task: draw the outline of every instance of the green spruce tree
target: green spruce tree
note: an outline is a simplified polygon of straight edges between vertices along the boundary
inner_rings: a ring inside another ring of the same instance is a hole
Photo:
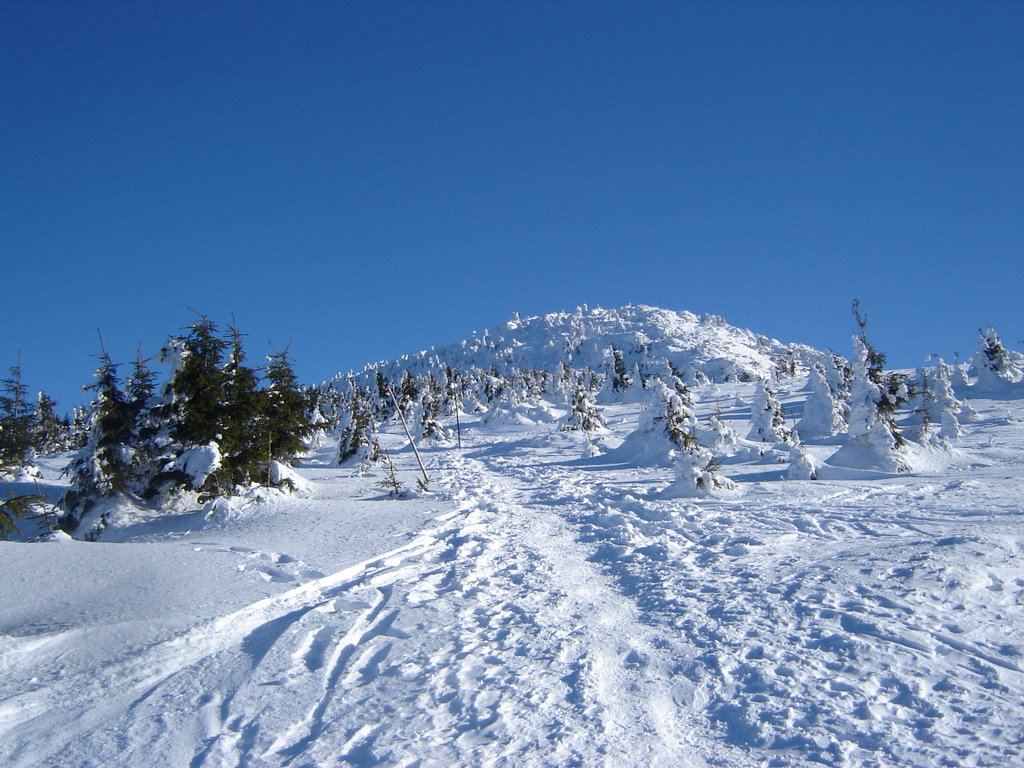
[[[227,378],[223,363],[224,352],[228,344],[217,335],[217,326],[204,315],[190,327],[188,336],[184,339],[183,359],[181,367],[171,380],[171,388],[180,412],[179,418],[173,429],[173,436],[183,448],[200,446],[219,441],[224,407]]]
[[[257,371],[246,365],[241,333],[233,323],[229,330],[231,348],[225,368],[224,397],[221,410],[220,435],[219,442],[223,465],[208,483],[222,492],[228,492],[236,485],[244,485],[261,479],[262,469],[267,460],[265,449],[269,438],[267,428],[267,394],[260,388]]]
[[[289,464],[305,451],[305,441],[314,432],[308,409],[308,400],[298,385],[288,353],[287,348],[281,352],[276,352],[268,358],[267,377],[269,384],[266,403],[266,419],[269,459]]]
[[[9,376],[0,381],[0,472],[9,472],[31,464],[33,442],[36,424],[34,410],[27,399],[27,388],[22,379],[22,369],[20,362],[10,368]]]

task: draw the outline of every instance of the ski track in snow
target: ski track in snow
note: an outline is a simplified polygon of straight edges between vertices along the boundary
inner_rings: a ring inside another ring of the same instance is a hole
[[[431,474],[443,483],[433,517],[418,535],[397,548],[325,575],[293,555],[197,540],[196,547],[238,559],[238,568],[284,590],[90,670],[55,673],[44,682],[20,677],[0,702],[0,763],[13,768],[40,765],[296,766],[605,765],[938,766],[1019,764],[1024,754],[1024,579],[1018,471],[978,466],[962,478],[917,476],[871,482],[755,483],[734,500],[661,500],[652,492],[668,480],[664,470],[610,467],[565,458],[579,453],[569,436],[510,432],[506,444],[499,429],[486,445],[428,452]],[[83,630],[2,641],[0,669],[6,672],[29,660],[35,669],[57,669]]]

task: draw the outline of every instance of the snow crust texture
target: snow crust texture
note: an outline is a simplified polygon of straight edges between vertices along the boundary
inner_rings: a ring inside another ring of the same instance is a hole
[[[827,465],[828,445],[783,450],[741,443],[721,467],[739,491],[726,497],[671,498],[672,468],[618,449],[644,417],[645,403],[609,404],[597,442],[550,424],[463,415],[463,450],[442,443],[422,448],[433,490],[403,499],[388,499],[373,475],[334,465],[335,445],[313,452],[298,470],[303,494],[260,496],[109,529],[107,543],[0,544],[0,568],[9,594],[0,608],[0,764],[7,766],[651,766],[1010,766],[1024,763],[1024,399],[974,400],[977,415],[956,447],[935,449],[928,470],[901,474],[833,469],[819,480],[785,480],[791,461],[803,462],[790,476],[808,477]],[[748,433],[753,385],[736,383],[694,391],[696,415]],[[415,460],[396,429],[379,434],[404,478],[415,477]],[[803,381],[777,391],[784,411],[798,417]],[[56,463],[47,469],[46,482],[58,484]]]

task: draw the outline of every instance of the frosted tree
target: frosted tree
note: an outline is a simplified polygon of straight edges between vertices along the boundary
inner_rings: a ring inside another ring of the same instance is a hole
[[[837,400],[828,381],[825,367],[819,363],[815,363],[810,372],[808,379],[808,394],[804,404],[803,416],[796,426],[801,437],[810,438],[829,438],[846,430],[843,403]]]
[[[737,437],[735,433],[722,419],[718,413],[709,416],[707,427],[699,428],[697,432],[699,443],[715,452],[723,451],[736,444]]]
[[[901,450],[906,443],[895,421],[896,410],[908,401],[910,393],[904,377],[897,374],[886,374],[884,370],[885,356],[874,348],[867,339],[865,318],[861,316],[855,301],[854,312],[861,334],[853,338],[855,355],[852,366],[851,409],[847,433],[849,442],[832,460],[845,453],[844,458],[850,458],[855,449],[859,448],[862,454],[857,460],[857,464],[890,471],[909,471],[910,465],[905,453]]]
[[[376,461],[380,459],[379,453],[374,448],[376,441],[373,434],[373,415],[368,396],[358,384],[353,380],[350,384],[350,391],[348,408],[343,410],[340,417],[339,448],[338,463],[342,464],[357,455],[364,461]]]
[[[971,361],[971,368],[976,378],[974,386],[979,390],[990,391],[1002,389],[1009,385],[1020,383],[1024,378],[1024,355],[1008,349],[1002,343],[995,328],[990,326],[981,330],[978,347]]]
[[[441,411],[444,400],[444,396],[439,382],[433,374],[429,374],[421,392],[419,404],[419,438],[426,441],[448,441],[448,435],[440,420]]]
[[[697,423],[688,392],[680,393],[659,380],[653,379],[651,385],[652,398],[662,401],[660,409],[654,404],[642,412],[637,432],[654,435],[666,440],[671,450],[670,454],[676,479],[663,493],[668,498],[706,496],[727,491],[735,487],[731,480],[717,474],[718,460],[717,455],[699,442]]]
[[[66,417],[62,418],[56,413],[57,402],[44,391],[38,392],[34,414],[34,426],[32,436],[32,446],[38,454],[50,454],[57,453],[67,450],[70,446],[70,422]]]
[[[839,403],[842,409],[844,422],[849,417],[849,403],[852,380],[852,369],[850,364],[845,358],[830,352],[823,365],[825,372],[825,377],[831,391],[834,400]]]
[[[718,472],[719,460],[711,451],[695,443],[689,448],[677,451],[673,460],[674,480],[662,494],[667,497],[695,497],[719,495],[727,493],[735,489],[735,483]]]
[[[804,446],[797,444],[792,444],[789,450],[789,465],[786,475],[786,480],[816,480],[821,463],[811,455]]]
[[[964,369],[964,364],[960,363],[958,354],[954,351],[954,363],[952,367],[952,376],[951,380],[954,390],[965,394],[970,385],[966,377]]]
[[[582,431],[586,433],[592,432],[604,426],[598,407],[588,386],[584,374],[579,374],[576,379],[571,396],[570,409],[561,428],[565,431]]]
[[[672,390],[662,384],[662,395],[665,399],[665,431],[673,445],[680,451],[686,451],[697,444],[696,432],[697,421],[693,414],[693,405],[688,391],[683,394]]]
[[[632,385],[633,379],[626,368],[622,351],[613,346],[611,349],[612,361],[612,368],[611,387],[613,392],[618,393],[622,393],[629,389]]]
[[[938,437],[948,440],[957,440],[963,432],[958,417],[963,410],[963,405],[954,392],[952,384],[952,368],[939,356],[934,367],[923,371],[922,402],[927,423],[938,426]]]
[[[751,407],[751,428],[748,435],[748,439],[764,442],[789,442],[792,438],[791,430],[787,428],[781,406],[771,387],[765,381],[758,381]]]
[[[128,489],[132,474],[132,461],[133,423],[129,405],[121,389],[116,366],[104,349],[100,356],[100,365],[94,375],[95,381],[85,389],[96,391],[96,395],[91,407],[87,444],[78,452],[69,465],[71,481],[59,504],[67,513],[66,525],[72,529],[99,499],[116,495]],[[97,528],[102,528],[105,522],[101,519],[97,523]]]

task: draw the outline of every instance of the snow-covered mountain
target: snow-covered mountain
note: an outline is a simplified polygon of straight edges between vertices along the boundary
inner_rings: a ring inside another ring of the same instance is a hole
[[[514,369],[542,370],[556,375],[560,362],[575,369],[610,370],[613,350],[619,350],[628,369],[647,375],[667,375],[673,365],[689,383],[743,381],[769,377],[779,362],[791,359],[804,368],[824,357],[822,352],[801,344],[785,344],[754,332],[732,326],[719,316],[697,314],[632,304],[616,309],[580,307],[573,311],[521,318],[517,315],[505,323],[481,333],[474,332],[465,340],[370,365],[361,374],[361,383],[368,383],[377,370],[396,381],[405,370],[414,375],[429,373],[442,376],[446,364],[459,371],[472,368],[497,371],[504,376]]]
[[[0,765],[13,768],[159,765],[213,767],[681,766],[691,768],[1024,765],[1024,361],[990,336],[968,367],[934,367],[924,394],[897,407],[893,421],[907,436],[892,470],[874,462],[872,450],[886,435],[864,418],[868,441],[838,429],[870,400],[861,358],[851,365],[863,403],[833,400],[826,370],[807,368],[826,354],[769,340],[712,319],[640,306],[515,320],[465,342],[367,368],[363,376],[437,373],[446,363],[464,369],[555,369],[560,363],[608,375],[612,347],[641,375],[665,377],[629,397],[604,389],[597,428],[566,429],[574,399],[561,389],[452,400],[456,411],[436,413],[449,436],[423,440],[414,454],[402,425],[379,409],[368,416],[386,461],[338,460],[341,427],[321,434],[296,470],[294,494],[263,486],[203,503],[183,495],[174,510],[113,501],[99,544],[59,537],[37,544],[0,542]],[[687,440],[671,442],[670,425],[682,428],[714,461],[683,466],[723,477],[728,493],[680,494],[688,478],[671,456],[687,452]],[[42,459],[42,477],[0,488],[60,495],[65,457]],[[430,490],[389,497],[387,481],[414,486],[422,459]],[[670,380],[671,367],[690,372],[688,389]],[[411,400],[408,415],[427,414],[426,401]],[[792,431],[800,423],[809,437],[800,444]]]

